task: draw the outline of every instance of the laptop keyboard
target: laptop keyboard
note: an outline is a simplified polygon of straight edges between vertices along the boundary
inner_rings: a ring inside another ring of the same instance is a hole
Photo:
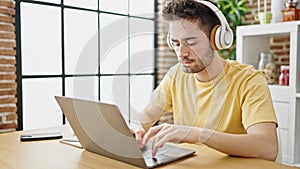
[[[166,161],[171,158],[170,157],[169,155],[159,154],[160,155],[156,155],[155,160],[159,162],[160,161]]]
[[[149,146],[145,146],[145,147],[141,149],[143,156],[147,164],[152,163],[160,163],[164,161],[168,161],[166,160],[170,159],[170,156],[166,154],[158,154],[154,157],[152,157],[152,150]]]
[[[152,158],[152,152],[151,148],[148,148],[148,146],[143,146],[145,147],[141,148],[142,153],[144,158]]]

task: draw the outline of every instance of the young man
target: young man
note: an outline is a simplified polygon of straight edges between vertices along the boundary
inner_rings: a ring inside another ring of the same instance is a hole
[[[266,80],[264,76],[253,68],[253,66],[241,64],[235,61],[225,60],[218,55],[217,50],[221,48],[228,48],[231,44],[232,35],[230,30],[224,33],[216,31],[217,28],[226,29],[230,29],[224,17],[216,13],[214,4],[197,0],[172,0],[166,2],[161,14],[169,23],[169,38],[170,46],[174,49],[180,62],[171,68],[153,94],[149,105],[144,112],[135,116],[139,119],[131,123],[131,130],[135,135],[140,146],[143,147],[149,139],[153,140],[152,153],[154,157],[159,148],[167,142],[188,143],[202,143],[210,147],[233,156],[254,157],[275,161],[278,150],[277,132],[276,131],[277,123],[271,98]],[[151,127],[165,112],[173,112],[174,120],[174,124],[164,124]],[[218,42],[220,38],[215,36],[225,36],[222,42]]]

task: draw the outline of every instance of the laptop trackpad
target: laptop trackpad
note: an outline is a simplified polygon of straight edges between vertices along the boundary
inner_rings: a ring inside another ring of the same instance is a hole
[[[166,144],[158,150],[158,151],[155,157],[152,157],[152,143],[153,142],[149,141],[146,146],[142,149],[143,156],[148,167],[155,166],[162,164],[169,163],[167,162],[173,161],[177,159],[176,157],[178,155],[171,153],[174,153],[174,148],[177,149],[178,147],[173,146]],[[174,155],[176,156],[174,157],[173,155]]]

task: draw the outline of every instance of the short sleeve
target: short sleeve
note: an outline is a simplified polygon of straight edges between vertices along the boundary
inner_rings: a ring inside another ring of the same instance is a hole
[[[247,79],[241,88],[242,98],[242,122],[245,128],[246,129],[252,125],[257,123],[264,122],[273,122],[277,124],[277,121],[272,101],[270,93],[267,82],[263,75],[259,73],[255,73],[255,74],[248,79]]]
[[[154,90],[151,96],[151,103],[157,106],[167,112],[172,112],[172,92],[171,94],[172,88],[171,90],[173,80],[174,78],[170,70],[169,70],[167,74],[165,75],[163,79],[160,83],[158,87]]]

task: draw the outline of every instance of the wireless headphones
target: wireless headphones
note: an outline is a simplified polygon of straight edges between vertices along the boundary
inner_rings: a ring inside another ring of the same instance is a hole
[[[218,18],[221,24],[222,25],[215,25],[212,29],[209,38],[213,48],[216,50],[226,49],[230,47],[232,47],[231,46],[233,42],[233,33],[226,19],[223,14],[215,5],[208,1],[202,0],[195,0],[195,1],[204,5],[211,9],[216,15]],[[171,44],[170,33],[168,33],[167,42],[170,48],[173,48]]]

